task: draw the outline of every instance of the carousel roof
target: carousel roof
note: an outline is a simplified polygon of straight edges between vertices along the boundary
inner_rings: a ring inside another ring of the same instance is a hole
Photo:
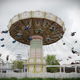
[[[39,11],[31,11],[27,12],[24,12],[17,15],[13,17],[10,21],[8,26],[10,34],[14,39],[22,43],[26,44],[30,44],[31,36],[35,35],[39,35],[43,37],[43,44],[46,45],[53,43],[54,43],[63,37],[64,31],[65,31],[64,22],[58,17],[50,13]]]

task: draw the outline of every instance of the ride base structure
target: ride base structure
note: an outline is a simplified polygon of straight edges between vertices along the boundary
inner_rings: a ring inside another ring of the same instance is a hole
[[[42,41],[43,38],[40,36],[36,35],[31,37],[34,39],[31,40],[30,45],[30,52],[28,62],[28,72],[34,72],[35,74],[35,72],[39,73],[42,72],[46,72],[46,67],[45,69],[46,64],[45,59],[43,57],[43,52],[42,48],[43,42],[42,43],[43,39]]]
[[[65,31],[64,22],[58,17],[50,13],[39,11],[31,11],[29,12],[24,12],[17,15],[13,17],[10,21],[8,25],[10,36],[14,38],[15,40],[27,45],[30,45],[30,51],[28,60],[27,64],[28,72],[35,73],[47,72],[46,71],[46,62],[43,56],[43,45],[48,45],[56,42],[62,38]]]

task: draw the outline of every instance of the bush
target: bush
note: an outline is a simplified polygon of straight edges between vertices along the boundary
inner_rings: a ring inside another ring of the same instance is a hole
[[[55,72],[59,72],[59,67],[47,67],[47,72],[51,72],[51,73]]]

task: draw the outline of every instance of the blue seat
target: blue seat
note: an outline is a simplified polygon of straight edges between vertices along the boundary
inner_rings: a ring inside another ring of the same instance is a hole
[[[75,33],[77,32],[73,32],[72,31],[71,36],[75,36]]]
[[[23,29],[28,30],[31,28],[28,26],[27,26]]]
[[[29,37],[28,40],[32,40],[32,37]]]
[[[4,44],[0,46],[2,47],[6,46],[4,45]]]
[[[1,39],[0,40],[2,41],[5,39],[3,38]]]
[[[11,42],[14,43],[17,41],[15,40],[13,41]]]
[[[8,33],[8,30],[4,30],[6,31],[2,31],[2,33]]]

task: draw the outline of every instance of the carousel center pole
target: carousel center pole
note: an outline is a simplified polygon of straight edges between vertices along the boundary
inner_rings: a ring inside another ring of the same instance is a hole
[[[42,47],[43,43],[43,37],[37,35],[33,35],[35,36],[32,36],[32,40],[30,42],[30,51],[28,63],[28,72],[38,73],[41,72],[45,72],[46,70],[45,65],[45,61],[43,57],[43,51]]]

